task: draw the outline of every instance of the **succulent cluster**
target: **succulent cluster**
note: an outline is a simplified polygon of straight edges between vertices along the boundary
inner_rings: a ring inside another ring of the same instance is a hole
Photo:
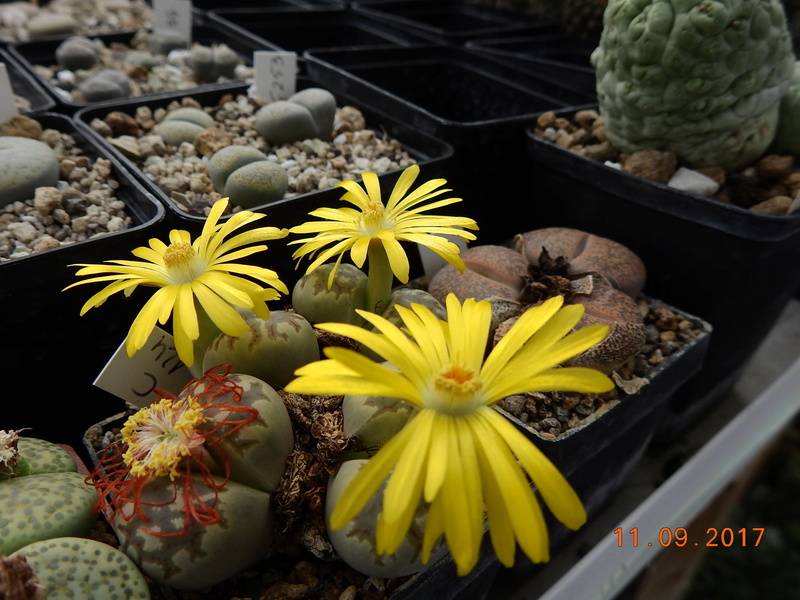
[[[609,141],[623,152],[632,152],[646,148],[674,151],[681,160],[693,167],[718,166],[732,169],[750,163],[768,148],[777,133],[780,102],[790,83],[795,61],[783,6],[780,0],[753,1],[749,0],[610,0],[605,11],[600,44],[591,57],[596,70],[598,101]]]

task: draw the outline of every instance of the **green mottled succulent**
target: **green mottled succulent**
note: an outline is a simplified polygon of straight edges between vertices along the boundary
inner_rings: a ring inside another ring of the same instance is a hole
[[[345,263],[339,265],[331,285],[328,286],[329,276],[335,265],[331,263],[322,265],[313,271],[302,276],[292,290],[292,307],[312,323],[331,322],[329,321],[362,324],[364,320],[354,311],[357,309],[366,309],[366,298],[368,278],[365,273],[353,265]]]
[[[149,600],[150,594],[147,582],[135,565],[125,554],[109,545],[92,539],[73,537],[60,537],[31,543],[21,548],[11,555],[10,559],[24,559],[45,592],[47,600],[68,600],[78,598],[112,600]]]
[[[130,416],[121,431],[122,445],[104,454],[92,476],[103,509],[120,540],[121,548],[143,572],[162,584],[181,589],[201,588],[220,582],[263,559],[273,534],[271,495],[281,482],[287,458],[295,446],[289,414],[279,395],[269,385],[247,374],[231,374],[229,365],[208,371],[203,377],[191,381],[178,396],[168,396]]]
[[[605,120],[608,140],[621,151],[630,152],[650,148],[673,151],[684,162],[693,167],[717,166],[735,168],[748,164],[761,155],[771,143],[776,132],[780,99],[788,87],[794,63],[791,40],[781,0],[610,0],[604,15],[604,27],[599,46],[591,56],[596,72],[599,109]]]
[[[270,385],[283,387],[294,378],[294,370],[310,362],[319,360],[319,348],[316,336],[308,320],[298,313],[278,310],[271,310],[268,319],[261,318],[254,314],[241,311],[250,330],[236,337],[221,333],[214,339],[206,350],[203,361],[203,368],[207,370],[224,363],[231,364],[234,372],[243,373],[257,377]]]
[[[379,515],[383,505],[383,496],[385,485],[383,485],[354,519],[344,527],[336,530],[328,526],[328,534],[333,545],[340,557],[349,565],[360,572],[376,577],[398,577],[413,574],[425,568],[422,559],[422,543],[426,511],[426,507],[421,504],[414,517],[408,533],[396,551],[389,555],[382,555],[377,552],[375,537]],[[338,471],[329,481],[326,502],[326,517],[328,521],[335,505],[356,474],[368,463],[368,459],[356,459],[343,462]],[[429,560],[432,564],[447,553],[447,547],[441,539],[436,545]]]
[[[152,478],[141,489],[140,504],[147,526],[137,517],[127,521],[118,513],[112,524],[120,540],[120,547],[144,573],[163,584],[176,589],[197,589],[216,584],[250,567],[264,557],[271,541],[274,517],[269,494],[231,481],[224,483],[218,476],[210,480],[199,475],[191,475],[192,492],[200,502],[216,504],[223,520],[217,525],[191,524],[185,534],[177,536],[154,535],[153,532],[173,531],[182,527],[186,518],[185,509],[188,488],[182,487],[174,488],[168,477]],[[210,481],[214,482],[218,489],[209,486]]]
[[[94,490],[84,480],[84,475],[79,474],[76,463],[67,451],[53,443],[35,438],[20,437],[16,431],[0,431],[0,555],[8,555],[24,545],[37,541],[62,536],[87,536],[96,520],[93,508],[96,498]]]

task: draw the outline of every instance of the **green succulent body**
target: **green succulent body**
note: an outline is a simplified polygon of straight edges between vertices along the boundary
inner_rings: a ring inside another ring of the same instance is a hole
[[[605,120],[608,140],[622,152],[631,152],[648,148],[674,151],[683,162],[695,167],[716,166],[736,168],[750,163],[766,150],[776,134],[780,101],[789,84],[794,64],[791,41],[781,0],[610,0],[604,15],[604,27],[599,46],[591,56],[596,72],[599,110]]]
[[[780,108],[779,128],[774,141],[774,151],[800,156],[800,61],[796,61],[794,67],[792,81],[787,91],[782,98]]]
[[[31,543],[17,550],[11,557],[24,556],[45,590],[47,600],[65,600],[77,598],[102,598],[106,600],[149,600],[151,596],[146,579],[131,560],[122,552],[104,543],[90,539],[77,537],[59,537]]]

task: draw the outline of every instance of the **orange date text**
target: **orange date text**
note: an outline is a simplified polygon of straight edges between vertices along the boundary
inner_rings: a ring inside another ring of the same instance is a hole
[[[756,547],[760,544],[765,528],[754,527],[737,529],[709,527],[704,535],[691,537],[687,529],[682,527],[669,528],[665,526],[659,530],[656,541],[640,542],[640,532],[638,527],[634,527],[626,532],[621,528],[614,529],[613,533],[616,537],[618,547],[658,546],[663,547],[695,547],[699,546],[710,547],[728,547],[737,546],[742,547],[749,546]]]

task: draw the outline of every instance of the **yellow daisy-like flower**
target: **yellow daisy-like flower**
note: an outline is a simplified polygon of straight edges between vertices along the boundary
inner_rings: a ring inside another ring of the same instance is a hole
[[[334,257],[338,257],[327,282],[330,287],[344,255],[348,250],[353,263],[361,269],[369,254],[370,268],[369,277],[381,279],[380,288],[388,280],[390,289],[392,272],[403,284],[409,280],[409,261],[401,242],[406,241],[425,246],[462,271],[464,267],[458,246],[443,236],[447,235],[456,236],[466,240],[475,240],[475,235],[463,229],[478,229],[474,219],[422,213],[461,201],[460,197],[428,201],[452,190],[439,188],[447,182],[443,179],[431,180],[408,192],[420,172],[419,165],[412,165],[404,170],[396,184],[387,203],[383,204],[378,176],[372,172],[363,172],[364,189],[356,181],[346,180],[336,185],[347,189],[341,198],[356,208],[321,208],[308,213],[323,220],[308,222],[290,229],[291,233],[316,235],[288,243],[301,245],[292,256],[297,259],[320,252],[307,268],[307,274]],[[387,273],[373,273],[376,267]]]
[[[141,349],[158,321],[163,326],[172,314],[175,346],[181,360],[189,367],[194,363],[193,342],[201,336],[201,324],[198,318],[207,316],[220,331],[237,337],[250,329],[235,307],[251,308],[259,317],[268,318],[269,312],[266,302],[279,298],[279,291],[286,294],[288,289],[274,271],[265,268],[233,262],[267,249],[266,245],[247,246],[254,243],[286,237],[288,230],[271,227],[254,228],[226,239],[231,233],[266,216],[242,210],[222,224],[217,224],[228,203],[227,198],[217,201],[213,206],[200,235],[192,242],[189,232],[181,230],[170,230],[168,245],[155,238],[149,240],[149,247],[135,248],[131,253],[143,261],[111,260],[101,264],[81,264],[77,276],[96,276],[70,285],[66,289],[87,283],[112,282],[90,298],[81,309],[81,315],[103,303],[110,296],[121,291],[129,296],[139,284],[159,288],[148,301],[134,320],[126,339],[126,349],[129,356]]]
[[[404,331],[377,315],[359,312],[378,332],[340,323],[322,324],[319,328],[353,338],[381,356],[395,368],[389,368],[353,351],[338,347],[325,348],[327,359],[301,367],[286,390],[297,393],[338,395],[360,394],[401,398],[420,409],[407,425],[372,457],[346,490],[331,515],[331,526],[337,530],[353,519],[388,478],[376,534],[376,546],[380,554],[392,554],[405,538],[421,500],[428,504],[423,543],[423,559],[426,563],[436,540],[443,534],[460,574],[467,574],[477,563],[486,515],[493,547],[502,564],[512,566],[517,542],[534,563],[549,558],[548,537],[544,518],[528,479],[532,480],[548,507],[562,523],[576,530],[587,518],[578,496],[554,465],[492,405],[508,395],[530,391],[606,392],[614,388],[610,378],[593,369],[556,366],[605,339],[607,326],[589,326],[569,334],[584,313],[581,304],[562,307],[563,299],[557,296],[526,312],[484,360],[491,319],[490,303],[467,298],[462,307],[452,293],[446,300],[448,322],[438,320],[427,307],[396,307],[405,325]]]

